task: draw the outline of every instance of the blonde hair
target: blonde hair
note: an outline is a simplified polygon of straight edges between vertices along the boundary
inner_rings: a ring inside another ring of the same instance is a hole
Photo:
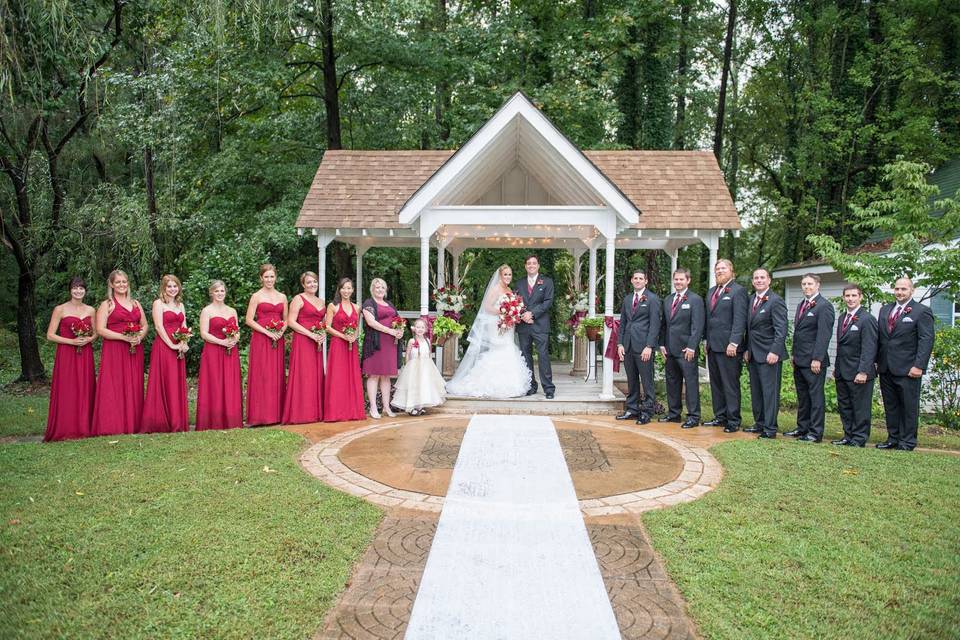
[[[429,327],[426,320],[422,317],[418,317],[413,321],[411,325],[411,329],[419,323],[423,325],[425,330],[425,332],[429,330]]]
[[[122,270],[116,269],[111,271],[107,279],[107,302],[112,301],[115,295],[113,287],[113,282],[117,276],[122,276],[128,280],[128,286],[129,284],[129,276]],[[128,288],[128,296],[129,294],[129,286]]]
[[[378,277],[376,277],[371,280],[369,288],[370,294],[373,295],[374,287],[378,284],[382,284],[386,290],[388,289],[387,284],[384,280]]]
[[[304,286],[304,282],[307,277],[311,277],[319,283],[319,279],[316,273],[311,271],[307,271],[302,273],[299,280],[302,288]]]
[[[510,269],[512,273],[512,268],[510,265],[506,264],[502,264],[498,269],[498,274],[502,277],[504,268],[505,269]]]
[[[276,269],[274,265],[270,263],[265,263],[260,265],[259,270],[259,275],[261,278],[268,271],[274,271],[276,276]]]
[[[213,294],[214,290],[218,287],[223,287],[226,293],[226,285],[222,280],[216,279],[210,282],[208,289],[208,296],[211,302],[213,301]]]
[[[166,295],[165,290],[168,283],[172,281],[178,285],[178,292],[174,299],[177,304],[182,303],[182,295],[183,289],[181,281],[176,276],[171,274],[168,274],[161,277],[159,292],[158,298],[163,302],[166,302]]]

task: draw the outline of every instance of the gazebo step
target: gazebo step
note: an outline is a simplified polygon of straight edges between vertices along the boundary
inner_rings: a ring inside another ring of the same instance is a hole
[[[448,398],[447,402],[435,411],[456,414],[506,414],[567,415],[615,415],[621,412],[623,399],[605,400],[584,398],[582,393],[575,397],[564,398],[560,393],[552,400],[547,400],[540,394],[531,397],[499,400],[488,400],[468,398]]]

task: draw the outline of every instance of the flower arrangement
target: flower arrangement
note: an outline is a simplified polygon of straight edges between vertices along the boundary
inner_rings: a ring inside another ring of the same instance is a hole
[[[502,334],[517,324],[525,310],[525,305],[522,299],[516,294],[512,292],[501,295],[498,301],[499,316],[498,325],[499,332]]]
[[[89,337],[94,336],[94,332],[89,318],[85,318],[72,323],[70,329],[76,338]],[[76,351],[79,355],[82,351],[82,346],[77,346]]]
[[[357,335],[358,326],[356,320],[347,320],[341,330],[344,335],[351,337]],[[348,350],[351,351],[353,350],[353,342],[348,342]]]
[[[230,340],[235,339],[239,337],[240,331],[236,318],[230,317],[221,330],[225,339]],[[226,347],[226,353],[229,357],[232,351],[232,347]]]
[[[264,327],[267,331],[278,338],[282,335],[285,325],[283,320],[269,320]],[[271,346],[275,350],[279,341],[279,340],[273,340]]]
[[[133,337],[139,335],[141,331],[141,324],[132,322],[127,324],[122,334],[128,337]],[[131,343],[129,348],[129,352],[131,355],[136,353],[137,346]]]
[[[588,293],[582,291],[566,294],[564,300],[571,310],[571,314],[565,323],[571,331],[576,332],[580,323],[589,311],[589,306]]]
[[[465,291],[461,288],[455,285],[450,285],[438,288],[434,291],[432,296],[438,313],[445,317],[451,318],[456,321],[460,319],[462,312],[469,307]]]
[[[450,317],[446,316],[440,316],[435,318],[432,324],[432,342],[435,346],[442,343],[452,336],[461,336],[466,327]]]
[[[192,330],[188,327],[179,327],[171,333],[171,338],[176,344],[187,343],[193,336]],[[184,352],[179,350],[177,357],[179,359],[184,359]]]
[[[319,336],[326,336],[326,324],[322,321],[318,321],[309,327],[309,331],[314,335]],[[321,352],[323,347],[323,341],[321,340],[317,342],[317,352]]]

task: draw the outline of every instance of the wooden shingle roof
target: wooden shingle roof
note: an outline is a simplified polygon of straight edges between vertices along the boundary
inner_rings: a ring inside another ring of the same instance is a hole
[[[630,199],[640,212],[639,223],[634,227],[644,229],[679,229],[730,230],[742,228],[737,213],[714,155],[708,151],[626,151],[584,151],[585,156]],[[407,200],[453,155],[454,151],[363,151],[331,150],[326,152],[303,204],[296,224],[297,228],[400,228],[397,214]]]

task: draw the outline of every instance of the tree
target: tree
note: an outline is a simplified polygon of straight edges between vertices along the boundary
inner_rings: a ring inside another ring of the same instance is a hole
[[[821,256],[848,279],[861,285],[869,298],[876,299],[889,294],[889,288],[896,279],[903,276],[913,277],[916,286],[928,289],[922,300],[944,292],[954,297],[960,296],[960,198],[936,199],[940,188],[926,181],[931,167],[924,163],[899,160],[884,167],[882,173],[886,189],[877,190],[865,206],[852,206],[856,228],[882,231],[891,239],[889,248],[880,252],[867,251],[845,252],[835,238],[828,234],[811,235],[807,238]]]

